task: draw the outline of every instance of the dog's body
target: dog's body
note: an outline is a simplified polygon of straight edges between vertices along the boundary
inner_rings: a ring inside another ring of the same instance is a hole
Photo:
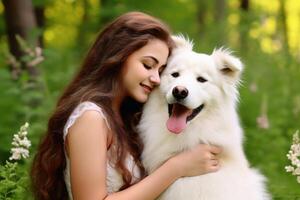
[[[145,168],[150,174],[168,159],[178,153],[191,148],[200,143],[217,145],[222,147],[222,154],[220,158],[221,169],[216,172],[194,177],[187,177],[179,179],[162,194],[159,199],[165,200],[269,200],[270,198],[264,186],[264,177],[257,171],[250,168],[244,153],[242,144],[243,135],[236,109],[238,93],[236,88],[242,68],[242,63],[225,50],[215,50],[212,55],[199,54],[192,51],[192,44],[181,37],[175,37],[177,46],[169,59],[167,67],[161,77],[161,86],[153,91],[144,107],[142,117],[138,128],[144,143],[144,151],[142,157]]]

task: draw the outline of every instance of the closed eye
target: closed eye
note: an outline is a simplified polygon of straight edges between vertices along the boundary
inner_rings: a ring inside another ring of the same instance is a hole
[[[207,81],[205,78],[201,77],[197,77],[197,81],[203,83]]]
[[[151,68],[152,67],[146,64],[144,62],[143,65],[145,68],[145,69],[150,70]]]

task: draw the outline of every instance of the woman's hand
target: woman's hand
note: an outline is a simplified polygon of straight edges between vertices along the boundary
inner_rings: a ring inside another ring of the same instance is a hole
[[[217,171],[220,167],[218,159],[218,156],[221,152],[222,151],[220,147],[209,145],[204,144],[200,144],[195,147],[189,150],[183,152],[173,157],[169,160],[172,164],[172,165],[178,169],[179,177],[184,177],[195,176],[204,174]]]

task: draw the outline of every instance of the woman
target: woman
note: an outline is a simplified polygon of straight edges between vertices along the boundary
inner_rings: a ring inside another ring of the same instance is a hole
[[[180,154],[170,159],[152,174],[146,176],[140,158],[142,150],[142,145],[135,128],[142,105],[147,99],[152,90],[160,83],[159,75],[166,65],[167,59],[170,54],[174,44],[170,37],[170,32],[164,24],[154,17],[138,12],[130,12],[119,17],[105,28],[99,35],[89,51],[79,72],[67,88],[59,100],[56,108],[49,121],[47,133],[40,145],[32,166],[32,180],[35,197],[40,200],[48,199],[55,200],[66,199],[87,200],[114,199],[139,200],[154,199],[179,177],[192,176],[216,171],[219,167],[216,155],[221,152],[219,148],[212,146],[200,145],[193,149]]]

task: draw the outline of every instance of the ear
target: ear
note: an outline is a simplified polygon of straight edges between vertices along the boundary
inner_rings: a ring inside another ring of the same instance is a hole
[[[189,39],[185,37],[181,34],[177,34],[179,35],[173,35],[172,38],[175,43],[176,47],[175,49],[177,50],[178,49],[184,49],[193,51],[192,50],[194,45],[192,41]]]
[[[231,83],[233,83],[233,84],[239,81],[241,73],[243,69],[243,65],[241,61],[237,57],[233,56],[230,50],[222,48],[218,49],[215,49],[211,55],[217,66],[217,68],[226,79],[227,80]]]

